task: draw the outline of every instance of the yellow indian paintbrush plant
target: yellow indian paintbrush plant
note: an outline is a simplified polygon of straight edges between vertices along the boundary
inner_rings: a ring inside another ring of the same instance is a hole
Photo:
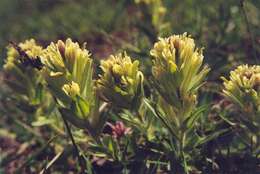
[[[80,47],[78,43],[74,42],[70,39],[67,39],[66,42],[60,41],[56,43],[51,43],[43,52],[41,58],[44,65],[42,71],[48,86],[51,92],[56,99],[59,106],[59,109],[63,117],[72,123],[77,127],[87,129],[92,136],[96,138],[101,131],[104,124],[106,120],[106,116],[102,114],[103,111],[106,105],[105,102],[100,108],[100,103],[97,97],[96,92],[94,85],[93,74],[93,61],[90,57],[89,51],[84,47]]]
[[[153,61],[152,72],[154,79],[154,83],[158,91],[167,103],[173,106],[175,111],[186,110],[181,114],[189,114],[192,110],[196,103],[197,90],[203,83],[203,81],[210,69],[206,66],[202,66],[203,58],[202,49],[195,48],[195,43],[193,39],[185,33],[182,35],[174,35],[167,38],[159,38],[159,41],[154,44],[154,48],[150,52]],[[179,115],[180,113],[174,113]]]
[[[32,104],[36,104],[39,102],[36,98],[37,92],[36,88],[41,84],[43,79],[42,78],[39,70],[31,66],[28,66],[29,63],[34,61],[38,59],[41,54],[43,49],[41,46],[37,45],[34,39],[30,39],[20,43],[18,45],[10,44],[7,48],[7,56],[6,61],[4,65],[5,81],[6,84],[18,94],[19,92],[21,98],[26,100],[30,103]],[[20,54],[22,53],[23,55]]]
[[[203,83],[205,77],[209,71],[208,67],[202,65],[203,59],[202,49],[196,48],[194,40],[185,33],[181,35],[174,35],[167,38],[159,38],[159,41],[155,43],[153,48],[150,52],[152,59],[152,67],[153,83],[155,87],[160,95],[155,111],[157,117],[159,117],[162,122],[166,127],[175,140],[174,147],[177,147],[174,152],[176,154],[172,158],[173,164],[172,168],[175,173],[189,173],[190,169],[188,164],[190,159],[189,153],[187,149],[193,149],[198,141],[197,135],[193,132],[196,121],[199,117],[198,116],[201,109],[196,109],[198,90]]]
[[[260,114],[260,66],[256,65],[251,66],[247,65],[240,65],[234,70],[230,72],[230,76],[229,79],[222,77],[224,81],[224,86],[223,93],[230,99],[235,103],[241,107],[241,109],[247,113],[250,113],[254,115],[256,114]]]
[[[43,52],[41,57],[42,61],[45,66],[43,70],[44,75],[50,89],[57,98],[58,100],[62,101],[64,105],[70,105],[71,101],[75,96],[71,97],[71,91],[68,90],[73,90],[73,94],[77,89],[77,95],[89,101],[93,100],[94,94],[93,90],[92,75],[92,60],[89,53],[87,49],[83,48],[80,48],[79,44],[74,42],[73,43],[71,39],[67,39],[65,43],[59,40],[57,43],[51,43]]]

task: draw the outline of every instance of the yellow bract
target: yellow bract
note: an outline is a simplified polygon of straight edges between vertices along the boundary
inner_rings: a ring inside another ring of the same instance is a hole
[[[246,65],[243,65],[239,66],[234,70],[230,72],[230,78],[229,80],[223,77],[222,78],[224,81],[224,86],[223,93],[227,96],[234,102],[238,104],[245,109],[250,110],[254,108],[251,107],[255,107],[254,109],[259,110],[260,110],[260,66],[256,65],[250,66]]]
[[[99,93],[104,100],[112,102],[118,106],[126,107],[130,107],[133,100],[140,95],[139,91],[141,87],[143,79],[143,74],[138,70],[139,62],[136,60],[132,62],[131,58],[125,53],[123,54],[112,55],[106,60],[101,60],[101,67],[103,74],[97,82],[97,89]]]
[[[35,98],[36,98],[36,90],[37,86],[43,81],[40,71],[30,66],[27,66],[22,63],[22,59],[34,59],[39,58],[42,53],[43,48],[41,46],[37,45],[34,39],[30,39],[25,41],[18,44],[18,47],[28,55],[28,57],[22,57],[15,48],[11,45],[7,47],[7,56],[6,61],[3,67],[4,67],[4,73],[8,75],[9,78],[6,78],[5,81],[6,84],[17,93],[18,93],[24,97],[27,101],[32,103],[34,104],[38,102]]]
[[[41,57],[42,61],[45,66],[42,71],[47,82],[49,87],[56,97],[61,100],[64,104],[68,104],[70,100],[69,98],[74,98],[76,94],[80,94],[81,97],[88,100],[93,100],[93,96],[92,67],[92,60],[90,57],[89,51],[84,48],[85,47],[81,48],[77,42],[73,42],[71,39],[67,39],[66,42],[60,40],[56,43],[51,43],[43,52]]]
[[[37,45],[34,39],[29,39],[31,40],[25,40],[27,41],[18,44],[18,45],[29,57],[33,59],[39,57],[42,53],[43,48],[41,46]],[[4,64],[4,68],[12,68],[13,64],[17,64],[18,62],[18,57],[20,56],[18,52],[13,46],[9,46],[8,48],[7,46],[7,56],[6,61],[7,59],[5,66]]]
[[[158,91],[167,103],[175,107],[175,110],[182,110],[184,107],[188,114],[191,111],[193,106],[195,106],[196,102],[197,89],[203,84],[203,81],[210,69],[206,66],[202,67],[203,58],[202,49],[195,48],[195,43],[193,39],[185,33],[182,35],[174,35],[167,38],[159,38],[159,41],[154,44],[154,48],[150,52],[153,61],[152,72],[154,79],[155,85]]]
[[[80,93],[80,88],[78,84],[72,81],[70,84],[65,84],[62,88],[65,93],[72,98],[75,98],[77,94],[78,96]]]

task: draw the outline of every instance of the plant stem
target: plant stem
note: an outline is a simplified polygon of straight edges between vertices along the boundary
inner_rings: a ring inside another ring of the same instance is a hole
[[[181,158],[183,166],[183,169],[185,173],[186,174],[190,173],[188,171],[186,159],[184,151],[185,136],[185,133],[183,132],[181,132],[181,137],[180,146],[180,150]]]
[[[257,55],[256,50],[255,42],[252,30],[251,29],[247,14],[244,6],[244,0],[240,0],[240,7],[242,11],[243,15],[245,19],[247,30],[248,34],[249,32],[250,39],[252,46],[253,51],[253,55],[255,59],[256,63],[258,63]]]
[[[84,172],[86,168],[86,162],[84,158],[80,155],[80,151],[79,150],[72,134],[71,130],[67,121],[63,116],[61,113],[61,115],[63,120],[68,133],[69,137],[71,140],[73,146],[77,155],[79,164],[80,164],[81,168],[81,173],[86,173]]]
[[[185,134],[183,131],[181,131],[179,137],[180,135],[180,139],[178,141],[179,146],[177,154],[175,154],[175,155],[171,160],[171,170],[173,173],[174,174],[189,174],[187,163],[184,150],[185,138],[186,135]]]

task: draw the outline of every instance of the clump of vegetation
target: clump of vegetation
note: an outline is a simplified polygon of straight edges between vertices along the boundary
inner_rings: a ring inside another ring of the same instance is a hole
[[[81,15],[91,13],[81,10],[86,2],[76,1],[54,3],[53,8],[60,11],[52,10],[51,15],[59,12],[58,18],[63,19],[63,12],[74,9],[78,12],[60,23],[65,26],[64,30],[73,28],[72,39],[57,29],[53,19],[44,14],[39,21],[53,25],[52,30],[45,31],[54,34],[36,37],[19,43],[13,42],[9,43],[1,74],[2,78],[0,111],[1,113],[0,144],[0,173],[131,173],[149,174],[162,173],[187,174],[204,173],[259,173],[260,155],[260,68],[257,57],[259,53],[255,32],[256,22],[250,24],[246,8],[256,8],[253,3],[241,1],[237,6],[233,0],[224,4],[215,1],[211,7],[206,2],[199,7],[189,0],[180,3],[164,0],[139,0],[115,2],[111,0],[111,4],[99,1],[96,6],[90,3],[89,9],[99,14],[99,9],[108,8],[105,14],[86,21],[80,24],[79,32],[75,32]],[[249,45],[245,53],[239,50],[237,27],[242,25],[244,19],[247,27],[244,31],[248,35],[239,37]],[[196,21],[200,23],[191,34],[187,27],[194,18],[193,13],[197,15]],[[185,17],[179,26],[168,18],[173,14],[175,19],[181,14]],[[222,24],[211,28],[207,26],[214,19]],[[231,16],[239,14],[239,7],[243,17],[231,21]],[[184,12],[182,6],[189,9],[194,6],[198,11]],[[31,6],[39,8],[40,3],[32,2]],[[228,12],[212,16],[218,10]],[[207,17],[200,15],[204,9]],[[171,34],[177,32],[186,32],[182,34]],[[100,51],[100,43],[105,45]],[[57,39],[60,33],[63,39]],[[171,7],[174,2],[177,7]],[[171,26],[177,26],[172,31]],[[34,11],[33,15],[40,15]],[[40,29],[34,31],[39,34]],[[115,5],[115,11],[111,6]],[[84,41],[89,41],[87,45]]]

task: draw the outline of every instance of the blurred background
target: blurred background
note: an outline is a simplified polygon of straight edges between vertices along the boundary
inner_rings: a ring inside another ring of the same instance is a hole
[[[238,64],[245,63],[255,63],[259,59],[260,43],[260,0],[216,0],[212,1],[206,0],[165,0],[161,1],[151,0],[57,0],[0,0],[0,42],[1,64],[3,64],[5,55],[5,48],[10,41],[20,42],[30,38],[34,38],[43,45],[45,45],[52,41],[69,37],[81,43],[86,42],[94,58],[98,59],[107,57],[111,53],[123,49],[143,59],[149,56],[149,49],[158,36],[167,36],[171,34],[180,34],[186,32],[194,37],[200,46],[205,47],[205,55],[207,63],[216,71],[212,72],[210,78],[215,78],[231,69]]]

